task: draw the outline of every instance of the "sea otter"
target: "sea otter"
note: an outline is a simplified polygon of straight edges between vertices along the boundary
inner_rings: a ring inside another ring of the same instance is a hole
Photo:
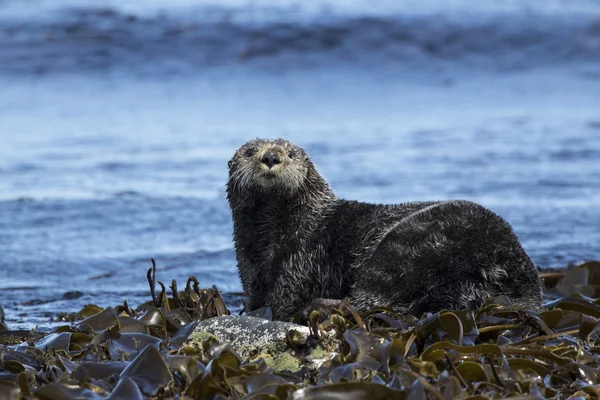
[[[510,298],[515,305],[534,308],[540,305],[542,298],[541,284],[534,266],[507,222],[488,209],[469,201],[429,201],[391,205],[373,204],[341,199],[335,196],[326,180],[320,175],[305,150],[283,139],[270,140],[256,139],[241,145],[228,164],[227,198],[232,212],[234,241],[239,273],[247,301],[246,306],[249,311],[265,306],[272,308],[274,318],[285,320],[321,299],[325,302],[350,298],[351,304],[360,311],[380,306],[419,316],[425,312],[436,312],[443,309],[474,309],[489,297],[503,294]]]

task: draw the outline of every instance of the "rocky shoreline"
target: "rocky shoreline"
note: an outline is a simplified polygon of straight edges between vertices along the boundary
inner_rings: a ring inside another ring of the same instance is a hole
[[[73,323],[62,326],[47,334],[36,331],[12,331],[5,324],[0,324],[0,399],[146,399],[186,398],[191,399],[234,398],[275,399],[363,398],[378,399],[528,398],[585,399],[600,398],[600,262],[589,262],[563,271],[543,271],[539,274],[546,284],[546,302],[541,310],[530,310],[512,306],[507,298],[493,298],[475,311],[444,311],[418,319],[381,308],[360,314],[344,303],[329,315],[312,312],[306,325],[276,321],[249,315],[230,315],[217,288],[200,289],[192,277],[181,292],[174,281],[171,286],[172,296],[167,296],[164,284],[157,282],[154,270],[148,272],[152,301],[134,309],[127,304],[104,308],[90,305],[71,317]]]

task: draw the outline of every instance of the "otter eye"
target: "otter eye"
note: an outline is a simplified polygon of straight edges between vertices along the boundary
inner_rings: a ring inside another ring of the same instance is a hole
[[[293,150],[292,150],[288,152],[288,157],[290,158],[294,158],[296,156],[296,152]]]
[[[250,148],[246,150],[244,154],[246,157],[250,157],[254,155],[256,152],[256,150],[252,148]]]

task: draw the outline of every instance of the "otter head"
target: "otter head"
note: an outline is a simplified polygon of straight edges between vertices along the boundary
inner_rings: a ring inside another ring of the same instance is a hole
[[[310,171],[314,171],[312,164],[305,151],[301,148],[283,139],[270,140],[260,139],[255,139],[244,144],[237,150],[228,164],[229,168],[228,193],[230,197],[236,194],[275,194],[279,196],[294,195],[304,183]]]

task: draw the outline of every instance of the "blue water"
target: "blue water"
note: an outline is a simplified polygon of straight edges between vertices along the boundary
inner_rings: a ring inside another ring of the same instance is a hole
[[[178,280],[181,287],[189,275],[195,275],[205,287],[215,284],[227,294],[233,307],[239,306],[240,289],[231,239],[231,221],[224,194],[227,161],[239,145],[253,137],[285,137],[305,147],[338,196],[381,203],[460,198],[480,202],[509,220],[535,264],[548,268],[600,257],[600,6],[594,1],[507,2],[435,2],[387,2],[375,10],[366,2],[327,3],[259,2],[107,2],[95,8],[80,0],[24,2],[0,1],[0,302],[11,328],[47,325],[57,312],[78,310],[83,304],[115,305],[127,299],[133,306],[149,299],[145,275],[152,256],[157,260],[159,281]],[[62,299],[63,294],[76,289],[85,295],[75,300]]]

